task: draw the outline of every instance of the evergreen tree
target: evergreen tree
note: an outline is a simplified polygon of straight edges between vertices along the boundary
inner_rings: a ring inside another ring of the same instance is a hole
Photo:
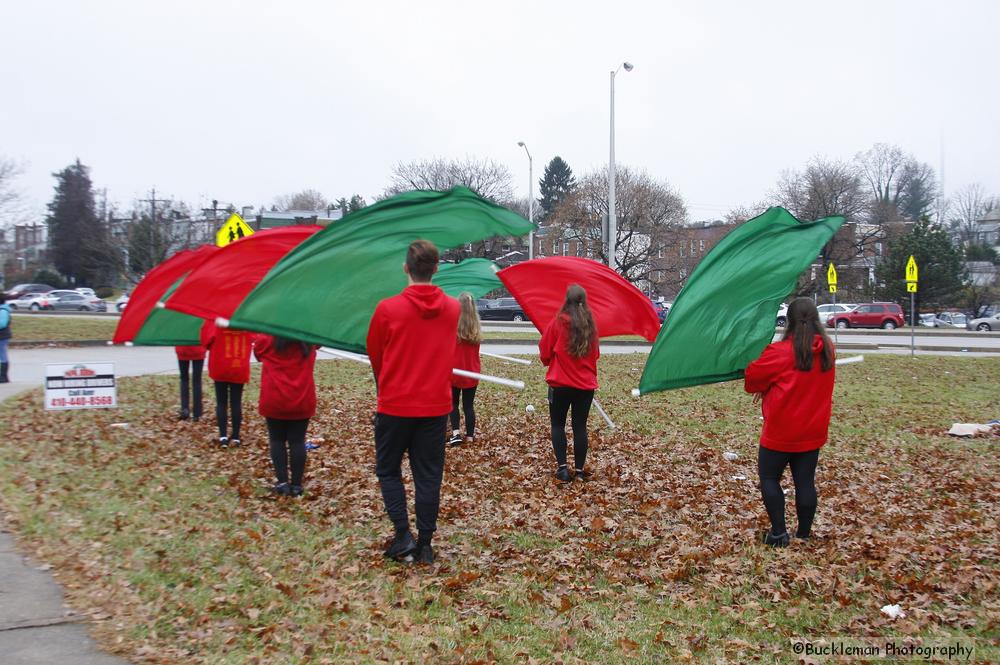
[[[88,168],[78,161],[53,175],[57,180],[54,199],[48,204],[49,213],[46,219],[53,262],[57,270],[73,285],[108,286],[113,282],[121,268],[121,255],[113,245],[107,228],[98,217]]]
[[[947,231],[924,217],[907,233],[891,244],[888,256],[876,269],[876,278],[879,285],[877,293],[882,300],[901,303],[908,300],[905,279],[905,267],[910,255],[914,256],[918,266],[919,276],[917,297],[919,307],[937,307],[954,305],[962,289],[965,276],[961,253],[951,244]]]
[[[158,220],[154,223],[148,214],[142,214],[128,226],[128,269],[137,279],[166,259],[171,249],[170,239],[158,211],[157,216]]]
[[[545,168],[543,175],[539,182],[539,191],[541,207],[543,211],[543,216],[550,214],[567,195],[574,191],[576,183],[572,170],[566,162],[560,157],[556,155]]]

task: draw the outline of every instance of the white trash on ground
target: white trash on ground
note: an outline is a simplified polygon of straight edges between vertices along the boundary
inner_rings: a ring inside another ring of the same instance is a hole
[[[882,607],[880,611],[892,619],[901,618],[906,618],[906,613],[901,608],[900,604],[890,604]]]

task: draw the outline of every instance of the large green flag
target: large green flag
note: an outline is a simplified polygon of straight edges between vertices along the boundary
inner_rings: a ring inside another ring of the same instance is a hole
[[[156,306],[152,310],[133,340],[133,345],[166,346],[200,345],[200,329],[204,323],[204,319],[175,311]],[[174,283],[164,294],[158,302],[165,302],[183,282],[182,278]]]
[[[364,352],[368,325],[378,301],[401,292],[407,283],[402,269],[408,245],[419,238],[429,240],[444,250],[496,236],[523,236],[533,228],[532,224],[519,215],[480,197],[466,187],[457,187],[447,192],[423,191],[406,192],[355,212],[308,238],[277,263],[237,309],[229,322],[232,327],[278,335],[355,352]]]
[[[758,356],[774,336],[776,312],[781,302],[794,288],[798,277],[816,258],[820,251],[844,222],[842,216],[830,217],[812,222],[801,222],[783,208],[775,207],[735,228],[701,260],[677,298],[650,352],[640,383],[641,393],[740,379],[747,365]]]
[[[503,288],[503,284],[497,276],[498,267],[490,260],[478,258],[463,259],[459,264],[442,264],[433,279],[433,283],[438,286],[448,295],[454,297],[465,291],[470,292],[475,300],[494,290]]]

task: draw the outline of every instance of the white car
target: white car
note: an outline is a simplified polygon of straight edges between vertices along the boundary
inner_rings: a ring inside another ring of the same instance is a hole
[[[74,290],[81,294],[90,298],[97,298],[96,294],[94,290],[90,288],[78,288]]]
[[[116,300],[115,305],[117,311],[120,312],[124,311],[128,303],[130,297],[128,292],[124,294]]]
[[[820,304],[817,307],[820,322],[825,325],[826,320],[830,316],[851,311],[858,306],[855,304],[844,303],[830,304]]]
[[[51,298],[42,293],[28,293],[8,303],[12,310],[25,309],[33,311],[46,310],[52,309],[52,303],[55,298]]]

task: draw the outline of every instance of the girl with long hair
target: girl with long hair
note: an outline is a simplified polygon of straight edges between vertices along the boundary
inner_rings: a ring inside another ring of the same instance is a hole
[[[480,356],[480,346],[482,339],[480,321],[472,295],[466,291],[459,295],[460,313],[458,325],[458,342],[456,346],[454,368],[480,373],[481,369]],[[476,418],[474,408],[474,400],[479,380],[452,374],[451,380],[452,388],[452,405],[451,420],[452,434],[448,442],[451,446],[460,445],[463,441],[460,430],[460,421],[459,404],[460,398],[465,419],[466,433],[464,441],[468,443],[474,442]]]
[[[758,454],[758,467],[761,494],[772,526],[761,537],[765,544],[777,547],[788,546],[789,536],[785,522],[785,503],[780,481],[786,466],[790,466],[795,489],[795,502],[798,521],[796,537],[809,538],[818,500],[815,485],[815,475],[820,448],[827,442],[835,377],[835,350],[821,322],[815,305],[810,298],[798,298],[788,307],[786,329],[782,339],[766,347],[761,356],[745,369],[745,390],[756,395],[755,402],[761,400],[764,421]]]
[[[584,481],[591,475],[585,469],[588,446],[587,420],[597,384],[597,361],[600,355],[598,331],[587,302],[586,292],[580,285],[572,284],[567,289],[565,301],[558,315],[549,323],[539,343],[540,361],[549,368],[545,377],[549,387],[548,396],[552,442],[557,464],[556,478],[563,483],[572,480],[567,467],[567,442],[565,430],[567,415],[571,411],[574,447],[575,477]]]
[[[316,393],[313,373],[317,347],[281,337],[259,335],[254,342],[254,355],[262,364],[259,412],[266,419],[271,457],[276,479],[273,490],[277,495],[297,497],[303,495],[303,482],[306,460],[306,433],[310,419],[315,415]]]

